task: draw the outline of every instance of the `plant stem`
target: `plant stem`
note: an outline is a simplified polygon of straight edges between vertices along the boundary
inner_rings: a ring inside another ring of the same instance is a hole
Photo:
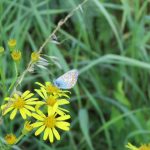
[[[54,30],[45,41],[39,49],[38,52],[40,54],[42,53],[43,49],[51,39],[54,35],[55,37],[56,32],[58,32],[58,31],[61,27],[62,26],[67,22],[69,18],[71,18],[78,9],[82,9],[80,8],[89,0],[84,0],[84,1],[71,11],[64,19],[60,20],[57,26]],[[32,61],[30,61],[27,67],[18,79],[15,84],[15,89],[16,89],[18,85],[22,82],[23,79],[26,74],[34,64]],[[13,95],[13,92],[12,93]]]
[[[75,8],[63,19],[59,21],[57,26],[45,41],[41,47],[40,48],[38,52],[40,54],[41,53],[43,49],[46,45],[51,39],[54,35],[55,36],[56,33],[61,27],[62,26],[67,22],[69,18],[71,18],[78,9],[82,9],[80,8],[89,0],[85,0]]]
[[[81,7],[89,0],[84,0],[83,2],[76,7],[63,19],[59,21],[57,26],[53,31],[48,37],[39,49],[38,52],[40,54],[42,53],[43,49],[52,38],[54,35],[55,37],[56,31],[57,33],[59,29],[67,22],[69,18],[73,16],[75,12],[79,9],[81,9]],[[14,84],[14,87],[11,93],[11,97],[10,95],[11,98],[13,94],[16,90],[18,86],[22,81],[24,78],[24,77],[34,65],[35,63],[30,60],[30,61],[27,66],[27,67],[23,72],[18,78]],[[12,103],[10,100],[7,105],[3,111],[2,113],[4,114],[7,109],[12,105]]]
[[[15,70],[15,79],[14,77],[13,81],[8,90],[8,92],[12,89],[15,84],[18,77],[18,70],[16,62],[14,62]]]
[[[24,134],[21,134],[18,138],[15,144],[16,144],[23,138]]]

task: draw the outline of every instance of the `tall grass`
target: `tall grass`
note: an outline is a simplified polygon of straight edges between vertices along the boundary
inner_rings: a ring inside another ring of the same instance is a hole
[[[42,137],[36,138],[31,134],[18,144],[21,149],[42,150],[95,150],[123,150],[128,141],[138,144],[150,142],[150,108],[149,110],[150,88],[150,58],[149,54],[150,46],[150,18],[149,9],[150,5],[149,0],[120,0],[122,1],[89,0],[82,8],[83,11],[78,11],[63,27],[57,34],[58,39],[62,44],[60,46],[50,42],[44,50],[44,53],[59,57],[62,67],[62,71],[52,65],[48,70],[37,70],[35,74],[28,74],[21,86],[22,90],[28,88],[32,90],[35,86],[34,82],[38,80],[50,80],[73,68],[77,68],[80,73],[77,86],[72,91],[72,96],[70,110],[72,118],[72,122],[71,131],[63,134],[61,140],[51,145],[43,142]],[[72,10],[77,4],[81,3],[81,0],[72,0],[58,1],[46,0],[42,1],[38,0],[0,0],[0,44],[5,46],[9,38],[16,38],[19,44],[18,47],[22,52],[25,61],[21,64],[19,69],[20,73],[24,70],[29,59],[31,52],[38,49],[47,37],[56,26],[59,20]],[[1,74],[0,88],[1,100],[8,94],[7,89],[15,75],[15,71],[11,68],[14,65],[8,55],[9,51],[6,50],[7,55],[1,59],[1,67],[5,70],[5,74]],[[11,122],[7,116],[1,126],[0,134],[1,138],[8,132],[15,132],[19,134],[18,124],[20,124],[20,119]]]

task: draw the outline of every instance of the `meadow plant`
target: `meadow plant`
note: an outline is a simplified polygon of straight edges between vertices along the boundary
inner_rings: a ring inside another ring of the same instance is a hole
[[[150,44],[150,30],[149,0],[127,0],[115,1],[89,0],[86,9],[82,7],[88,0],[49,1],[51,0],[39,1],[41,0],[30,1],[0,0],[0,26],[2,38],[0,48],[0,76],[1,80],[0,85],[1,104],[0,108],[0,123],[1,127],[0,144],[0,150],[20,149],[25,146],[26,149],[43,149],[54,150],[59,149],[64,150],[69,149],[78,150],[92,150],[96,149],[107,150],[150,150],[149,139],[150,122],[149,115],[149,103],[150,95],[149,80],[150,60],[149,56]],[[52,72],[59,71],[62,65],[64,70],[69,69],[70,65],[80,67],[80,90],[78,87],[74,90],[76,97],[71,96],[70,89],[60,88],[59,83],[54,80],[55,76]],[[80,1],[84,1],[76,7],[67,16],[66,13]],[[77,11],[81,11],[83,13],[72,17]],[[70,100],[76,102],[70,108]],[[59,68],[50,68],[50,64]],[[64,42],[69,39],[70,45]],[[134,144],[128,143],[131,140]],[[69,18],[71,20],[66,25]],[[60,30],[60,35],[56,34]],[[42,41],[47,37],[43,44]],[[61,52],[63,49],[68,51]],[[65,15],[64,19],[60,18]],[[60,29],[64,25],[64,29]],[[51,32],[50,36],[47,32]],[[139,142],[139,146],[135,145]]]
[[[61,27],[77,10],[81,9],[87,0],[85,0],[68,14],[64,19],[59,22],[57,26],[54,30],[45,41],[42,46],[38,50],[31,53],[31,57],[26,69],[19,75],[17,66],[23,61],[23,57],[21,51],[17,49],[17,45],[19,41],[12,39],[8,40],[7,46],[10,52],[10,56],[15,65],[14,69],[16,73],[16,77],[8,89],[9,95],[5,97],[3,103],[2,101],[1,110],[2,118],[9,114],[10,121],[12,121],[20,117],[21,117],[24,123],[23,129],[21,129],[20,136],[16,137],[15,133],[7,133],[3,140],[4,141],[2,144],[4,149],[10,148],[11,146],[15,145],[19,142],[27,135],[31,132],[35,132],[35,137],[43,133],[43,140],[47,140],[51,143],[53,143],[55,139],[60,140],[61,139],[60,134],[57,130],[70,131],[70,122],[69,120],[71,117],[68,110],[63,106],[70,104],[70,91],[61,89],[49,81],[45,81],[45,83],[41,83],[37,81],[36,84],[40,87],[33,90],[32,92],[28,89],[22,91],[18,89],[21,88],[21,84],[24,80],[25,75],[30,72],[34,72],[35,68],[39,67],[45,70],[49,64],[48,57],[54,63],[60,66],[59,62],[57,62],[58,58],[51,56],[47,56],[42,53],[44,47],[52,41],[56,37],[56,33]],[[0,47],[0,56],[5,55],[5,49],[2,47]]]

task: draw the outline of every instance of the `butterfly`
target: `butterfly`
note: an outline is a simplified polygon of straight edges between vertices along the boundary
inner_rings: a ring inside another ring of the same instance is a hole
[[[54,81],[54,85],[60,89],[70,89],[74,87],[77,81],[79,72],[77,71],[79,70],[74,69],[72,70],[71,70],[67,72],[61,76],[59,77],[55,80]]]

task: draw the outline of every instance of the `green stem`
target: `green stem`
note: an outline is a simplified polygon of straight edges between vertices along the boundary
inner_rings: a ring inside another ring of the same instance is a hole
[[[1,55],[0,57],[0,61],[1,59],[0,66],[0,76],[2,83],[2,89],[4,96],[6,95],[6,91],[5,78],[5,74],[4,73],[2,63],[3,65],[3,59]]]
[[[14,144],[16,144],[23,138],[24,134],[21,134],[17,139],[16,143]]]
[[[16,62],[14,63],[15,69],[15,79],[14,77],[13,81],[8,90],[8,92],[13,88],[17,80],[18,76],[18,70]]]

